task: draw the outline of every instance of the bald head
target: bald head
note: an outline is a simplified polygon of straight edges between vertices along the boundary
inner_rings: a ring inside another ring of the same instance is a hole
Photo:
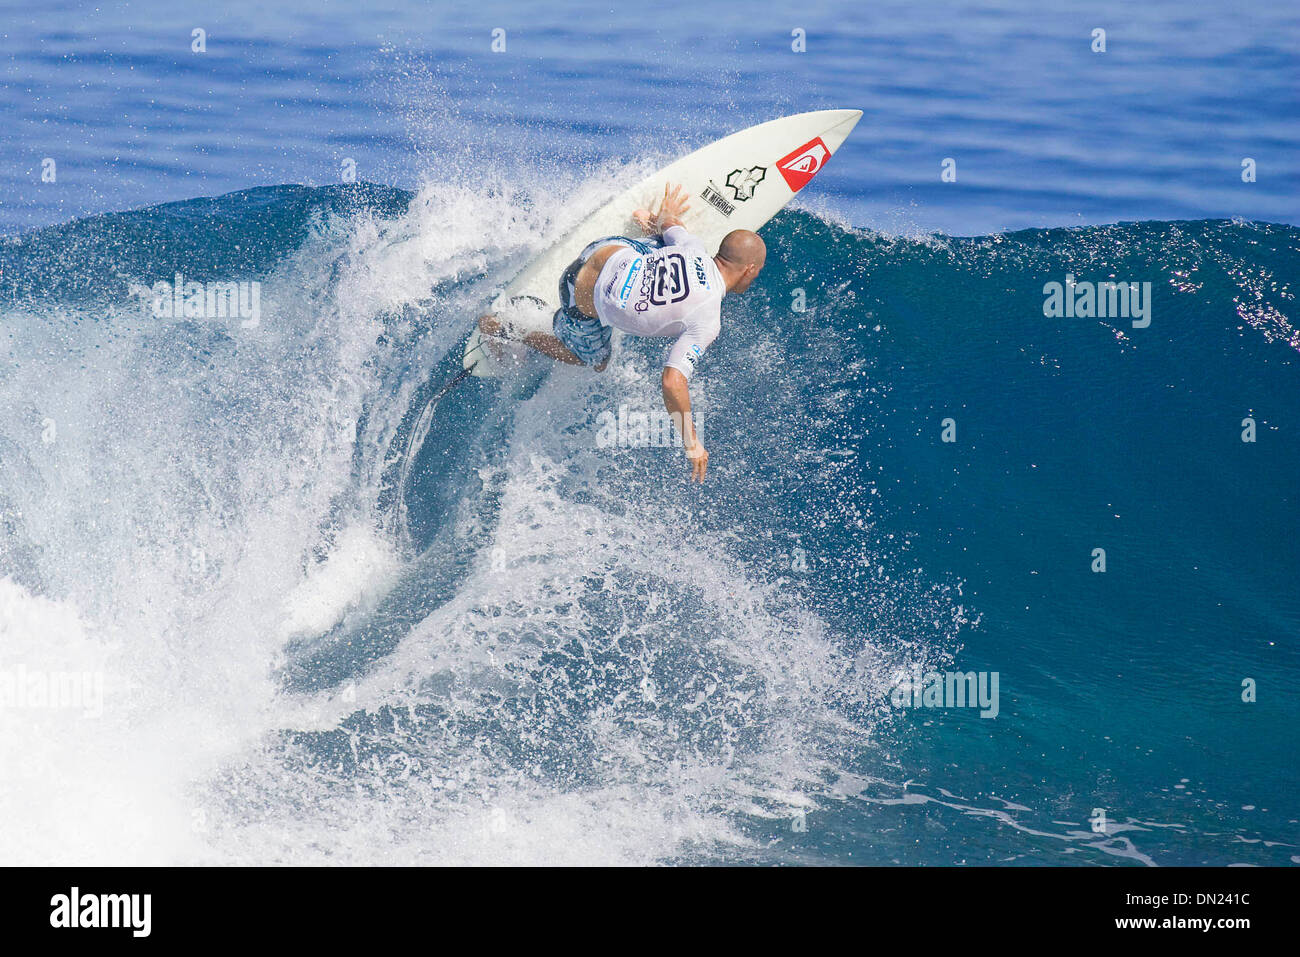
[[[757,233],[749,230],[738,229],[730,232],[723,239],[719,249],[718,256],[734,266],[741,267],[754,265],[761,269],[765,262],[766,248],[764,241]]]
[[[740,229],[729,232],[723,239],[715,259],[727,282],[728,292],[744,292],[764,266],[766,257],[766,245],[757,233],[749,230]]]

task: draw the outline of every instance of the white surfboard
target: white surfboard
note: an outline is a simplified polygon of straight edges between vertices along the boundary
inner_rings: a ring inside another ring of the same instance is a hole
[[[529,264],[507,287],[492,306],[492,312],[506,320],[515,338],[535,329],[550,332],[552,318],[558,307],[558,282],[563,271],[591,241],[608,235],[643,236],[632,217],[633,210],[658,203],[668,182],[681,184],[692,199],[683,224],[709,248],[715,250],[723,237],[733,229],[758,230],[818,174],[861,118],[860,110],[824,110],[784,117],[741,130],[683,157],[610,201],[567,233],[554,246]],[[462,365],[475,375],[490,376],[503,372],[503,361],[481,343],[477,328],[468,340]]]

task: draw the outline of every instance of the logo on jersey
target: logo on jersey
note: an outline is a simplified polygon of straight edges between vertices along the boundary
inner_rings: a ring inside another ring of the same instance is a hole
[[[804,186],[819,172],[831,153],[818,136],[781,159],[777,161],[778,170],[792,191],[797,192]]]
[[[737,169],[728,174],[725,185],[733,191],[735,200],[744,202],[753,197],[755,190],[765,177],[766,167],[754,166],[748,169]]]
[[[680,253],[668,253],[657,260],[647,257],[647,271],[643,274],[639,299],[634,305],[636,312],[645,312],[652,306],[661,306],[679,302],[688,297],[690,291],[685,257]]]
[[[642,266],[643,260],[638,256],[632,263],[629,269],[624,283],[619,295],[619,301],[620,305],[625,305],[636,278]],[[611,288],[616,279],[616,278],[611,281]]]
[[[649,301],[654,305],[666,305],[682,301],[689,295],[685,257],[679,253],[669,253],[658,263]]]

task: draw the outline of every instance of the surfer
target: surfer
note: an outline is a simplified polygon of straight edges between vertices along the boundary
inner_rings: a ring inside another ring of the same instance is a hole
[[[704,481],[709,454],[695,433],[688,384],[702,355],[720,332],[721,300],[726,293],[744,293],[765,265],[765,242],[752,230],[733,230],[724,237],[716,255],[710,256],[704,244],[684,228],[682,218],[689,209],[688,197],[679,185],[667,184],[658,210],[638,209],[632,215],[647,235],[657,237],[655,242],[619,236],[606,237],[589,244],[559,278],[561,308],[554,315],[551,334],[533,331],[521,339],[526,345],[558,361],[603,370],[610,359],[613,328],[633,335],[674,338],[661,375],[664,405],[680,429],[693,480]],[[479,318],[479,330],[486,336],[501,336],[506,330],[500,318],[489,314]]]

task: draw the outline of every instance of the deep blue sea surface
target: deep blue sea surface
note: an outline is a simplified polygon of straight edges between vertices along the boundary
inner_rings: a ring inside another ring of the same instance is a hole
[[[1300,11],[1288,4],[807,3],[786,14],[735,4],[316,4],[307,9],[235,2],[214,10],[171,3],[6,7],[0,17],[0,726],[0,848],[11,863],[451,863],[1284,864],[1300,862],[1300,543],[1300,88]],[[630,341],[604,375],[532,361],[503,380],[464,382],[439,404],[424,442],[412,442],[427,398],[455,369],[468,321],[532,256],[630,181],[724,133],[790,112],[859,107],[864,119],[821,176],[764,230],[770,261],[749,295],[726,301],[723,331],[692,386],[712,460],[707,484],[688,486],[681,450],[608,441],[607,423],[656,409],[662,344]],[[259,283],[256,320],[159,314],[138,289],[182,280]],[[1044,284],[1148,283],[1149,324],[1126,317],[1046,316]],[[996,712],[899,704],[900,675],[997,674]],[[18,679],[50,687],[70,674],[101,690],[57,709],[5,695]]]
[[[756,121],[810,109],[859,107],[866,115],[836,161],[836,180],[808,199],[873,228],[978,235],[1005,229],[1155,219],[1232,218],[1300,223],[1300,8],[1285,2],[1074,3],[1057,0],[807,2],[780,14],[741,3],[559,4],[348,2],[284,5],[238,1],[209,6],[170,2],[24,5],[7,0],[0,24],[4,124],[0,128],[0,228],[12,231],[84,215],[265,185],[339,183],[342,163],[351,158],[361,180],[399,186],[506,179],[534,186],[551,175],[578,180],[622,162],[671,157]],[[57,184],[42,183],[41,162],[57,162]],[[945,158],[956,160],[957,182],[940,182]],[[1243,158],[1256,160],[1256,182],[1241,180]],[[194,29],[206,30],[206,53],[192,53]],[[1106,52],[1092,52],[1095,29],[1106,30]],[[806,53],[792,52],[795,29],[804,30]],[[496,29],[504,30],[505,52],[490,52]]]

